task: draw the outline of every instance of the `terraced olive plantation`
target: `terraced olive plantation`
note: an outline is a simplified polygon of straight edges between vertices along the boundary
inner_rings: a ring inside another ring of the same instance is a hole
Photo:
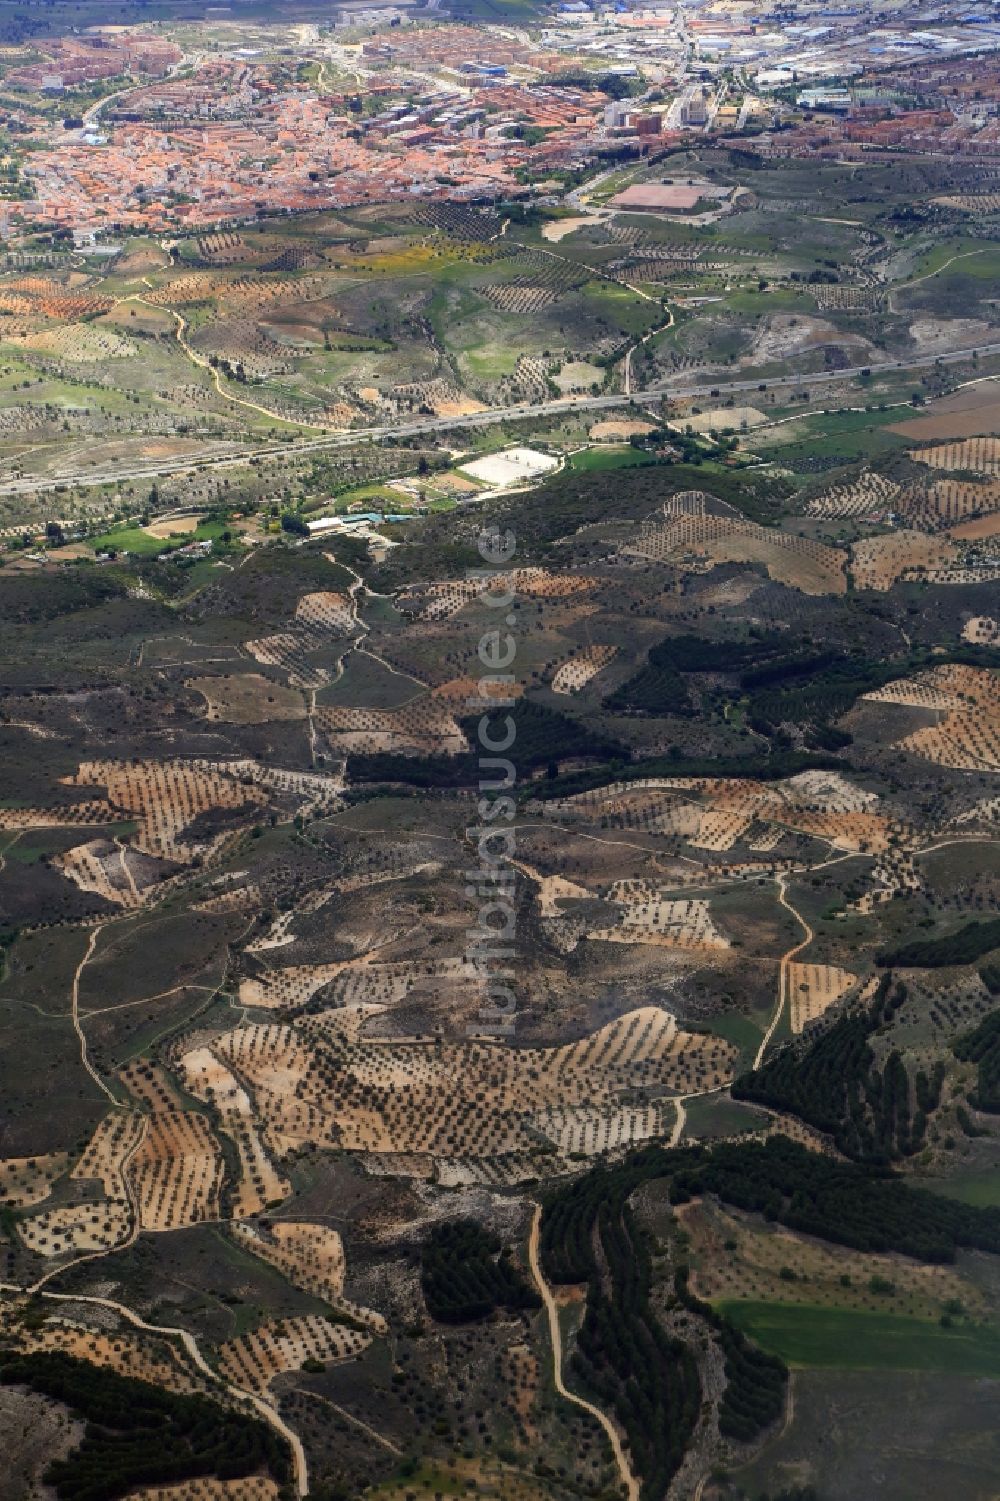
[[[1000,766],[998,484],[988,286],[979,193],[940,160],[795,163],[664,129],[654,151],[589,182],[560,166],[496,207],[417,197],[131,237],[106,257],[62,243],[0,268],[0,1014],[0,1435],[25,1493],[146,1501],[431,1501],[472,1492],[501,1501],[851,1501],[895,1467],[964,1501],[954,1468],[921,1449],[940,1402],[963,1418],[978,1477],[992,1464],[982,1412],[998,1381],[997,1035]],[[295,49],[328,48],[323,119],[348,111],[360,151],[397,96],[368,96],[355,30],[306,19],[278,57],[282,98],[298,98]],[[673,172],[712,191],[693,216],[625,212],[615,195]],[[467,137],[487,157],[505,136],[509,76]],[[956,307],[952,253],[978,304]]]

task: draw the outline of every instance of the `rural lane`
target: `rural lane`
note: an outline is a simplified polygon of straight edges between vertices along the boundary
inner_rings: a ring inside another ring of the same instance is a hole
[[[125,1305],[110,1298],[78,1293],[58,1293],[37,1289],[25,1289],[14,1284],[0,1283],[0,1292],[12,1293],[18,1296],[38,1296],[49,1300],[95,1305],[109,1309],[140,1330],[178,1340],[197,1369],[215,1386],[222,1385],[232,1397],[252,1405],[262,1419],[289,1444],[292,1453],[296,1492],[299,1497],[306,1497],[309,1491],[307,1463],[304,1448],[298,1436],[284,1421],[276,1410],[261,1397],[224,1380],[206,1361],[193,1336],[186,1330],[176,1327],[150,1324]]]
[[[779,976],[778,995],[774,1013],[762,1039],[753,1063],[754,1070],[760,1067],[771,1039],[777,1027],[785,1007],[789,986],[789,966],[793,958],[813,941],[814,934],[813,930],[806,920],[787,899],[785,877],[779,874],[777,881],[779,902],[788,910],[804,929],[805,935],[799,942],[785,951],[779,962]]]
[[[628,1501],[639,1501],[639,1483],[633,1472],[619,1433],[607,1415],[596,1405],[568,1390],[562,1377],[562,1339],[557,1306],[541,1268],[539,1253],[539,1245],[542,1207],[536,1203],[532,1221],[528,1245],[528,1258],[532,1275],[543,1301],[546,1311],[553,1356],[553,1378],[556,1391],[567,1400],[587,1412],[598,1421],[608,1437],[621,1478],[626,1490]]]

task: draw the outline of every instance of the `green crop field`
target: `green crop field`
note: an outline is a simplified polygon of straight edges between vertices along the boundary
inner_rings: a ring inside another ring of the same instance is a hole
[[[726,1301],[719,1306],[744,1333],[795,1367],[935,1371],[1000,1378],[1000,1332],[993,1326],[943,1328],[928,1321],[862,1311],[756,1302]]]

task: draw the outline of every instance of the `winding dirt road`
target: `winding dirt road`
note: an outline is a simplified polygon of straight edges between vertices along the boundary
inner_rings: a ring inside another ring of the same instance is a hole
[[[260,1396],[225,1381],[205,1360],[193,1335],[181,1328],[150,1324],[125,1305],[107,1297],[74,1293],[59,1293],[36,1289],[23,1289],[14,1284],[0,1283],[0,1291],[22,1296],[30,1294],[51,1300],[94,1305],[109,1309],[140,1330],[178,1340],[197,1369],[215,1387],[221,1386],[233,1397],[254,1407],[262,1419],[289,1444],[292,1453],[296,1492],[301,1497],[307,1497],[309,1489],[307,1463],[304,1448],[298,1436],[284,1421],[276,1410]]]
[[[587,1412],[599,1422],[608,1438],[629,1501],[639,1501],[639,1483],[633,1472],[619,1432],[605,1413],[594,1404],[568,1390],[562,1377],[562,1339],[557,1306],[541,1269],[539,1254],[539,1245],[542,1210],[541,1205],[535,1205],[528,1245],[528,1256],[531,1273],[545,1306],[553,1355],[553,1377],[556,1391],[567,1400]]]
[[[88,1058],[87,1041],[79,1018],[79,990],[82,973],[92,957],[105,923],[100,923],[92,930],[86,950],[75,970],[72,983],[71,1000],[71,1020],[80,1045],[81,1063],[96,1085],[109,1100],[114,1107],[119,1108],[121,1103],[114,1095],[97,1072]]]
[[[774,1013],[758,1049],[753,1065],[754,1069],[759,1068],[783,1013],[788,996],[789,980],[789,965],[794,958],[813,941],[814,934],[813,930],[804,918],[787,899],[785,877],[779,874],[777,881],[779,902],[788,910],[805,931],[805,937],[784,952],[779,961],[779,980],[777,1000]]]

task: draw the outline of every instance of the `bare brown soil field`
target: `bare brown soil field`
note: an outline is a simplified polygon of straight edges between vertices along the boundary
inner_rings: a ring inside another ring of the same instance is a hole
[[[197,528],[199,518],[195,515],[170,518],[149,523],[142,528],[147,534],[156,538],[168,538],[191,533]]]
[[[653,423],[641,420],[619,419],[609,418],[594,423],[589,430],[589,438],[596,442],[627,442],[633,436],[643,436],[654,430]]]
[[[962,523],[949,529],[948,535],[958,542],[977,541],[992,537],[1000,534],[1000,510],[992,515],[980,517],[974,520]]]
[[[931,443],[949,439],[963,439],[1000,431],[1000,386],[995,382],[983,382],[929,402],[922,415],[890,426],[888,430],[915,441]]]

